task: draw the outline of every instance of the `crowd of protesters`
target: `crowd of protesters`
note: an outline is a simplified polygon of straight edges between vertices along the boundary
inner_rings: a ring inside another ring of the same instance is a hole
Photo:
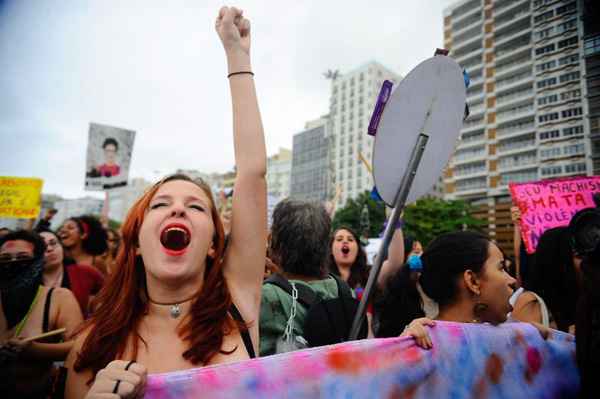
[[[330,213],[320,204],[285,199],[276,206],[268,235],[266,212],[266,150],[249,55],[250,25],[239,9],[223,7],[217,17],[216,28],[226,53],[233,108],[233,136],[237,174],[230,206],[215,201],[209,185],[182,175],[172,175],[158,182],[135,203],[119,231],[108,229],[94,216],[69,217],[56,232],[49,227],[54,212],[47,212],[33,231],[0,230],[0,368],[0,391],[8,397],[41,398],[50,396],[71,398],[134,397],[143,391],[147,374],[224,363],[346,341],[371,271],[358,234],[348,225],[332,231]],[[400,222],[393,233],[359,338],[410,336],[423,348],[433,347],[427,331],[439,320],[497,325],[509,321],[531,322],[546,339],[554,328],[575,334],[588,320],[577,311],[583,286],[581,256],[573,251],[569,227],[545,231],[534,255],[524,255],[519,234],[515,235],[516,263],[513,276],[507,270],[508,259],[496,243],[480,233],[465,231],[444,233],[425,245],[404,235]],[[592,333],[585,337],[589,348],[598,345]],[[516,209],[512,215],[517,227],[520,215]]]

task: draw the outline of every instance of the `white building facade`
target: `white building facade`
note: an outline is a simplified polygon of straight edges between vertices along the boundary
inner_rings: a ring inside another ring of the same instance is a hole
[[[377,98],[384,80],[389,80],[396,84],[400,81],[401,77],[387,68],[376,62],[370,62],[345,74],[334,73],[332,79],[330,102],[330,125],[328,129],[329,149],[329,183],[328,188],[331,198],[337,187],[341,187],[341,194],[336,205],[343,206],[349,198],[355,198],[363,191],[370,191],[373,187],[373,178],[359,155],[360,154],[370,163],[372,158],[373,138],[367,134],[368,127]]]
[[[82,197],[84,198],[70,199],[66,199],[61,201],[57,201],[54,205],[58,212],[51,220],[51,229],[58,229],[63,223],[67,219],[84,215],[95,215],[99,216],[101,214],[104,201],[103,199],[88,197]]]
[[[290,196],[291,177],[292,159],[292,151],[284,148],[280,148],[278,153],[272,156],[267,159],[267,172],[266,177],[268,194],[280,200]]]

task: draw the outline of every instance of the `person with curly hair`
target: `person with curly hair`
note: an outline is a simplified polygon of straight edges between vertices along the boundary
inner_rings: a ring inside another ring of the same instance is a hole
[[[94,216],[86,215],[67,219],[58,230],[58,236],[61,240],[67,257],[73,259],[76,264],[96,267],[102,274],[107,275],[106,266],[102,257],[108,248],[108,236],[100,221]]]

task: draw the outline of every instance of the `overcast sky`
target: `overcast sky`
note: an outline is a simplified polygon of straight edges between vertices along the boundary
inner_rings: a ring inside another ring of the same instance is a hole
[[[83,191],[88,126],[92,121],[137,131],[130,176],[153,180],[178,168],[223,172],[233,167],[233,154],[230,103],[224,52],[214,29],[214,19],[223,2],[208,0],[134,1],[130,0],[74,1],[60,0],[0,0],[0,175],[44,178],[44,193],[53,193],[71,198],[89,194]],[[305,122],[328,113],[329,83],[322,75],[327,69],[351,70],[370,60],[376,60],[404,76],[421,61],[432,56],[435,48],[443,45],[443,9],[456,0],[384,1],[248,1],[236,2],[252,23],[252,59],[269,155],[284,147],[291,148],[293,134],[302,130]]]

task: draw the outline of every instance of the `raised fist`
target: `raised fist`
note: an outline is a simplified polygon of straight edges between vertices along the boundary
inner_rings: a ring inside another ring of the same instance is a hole
[[[243,17],[243,11],[234,7],[227,7],[225,6],[220,9],[215,26],[218,34],[227,53],[235,53],[240,51],[249,56],[251,38],[250,33],[250,21]]]

